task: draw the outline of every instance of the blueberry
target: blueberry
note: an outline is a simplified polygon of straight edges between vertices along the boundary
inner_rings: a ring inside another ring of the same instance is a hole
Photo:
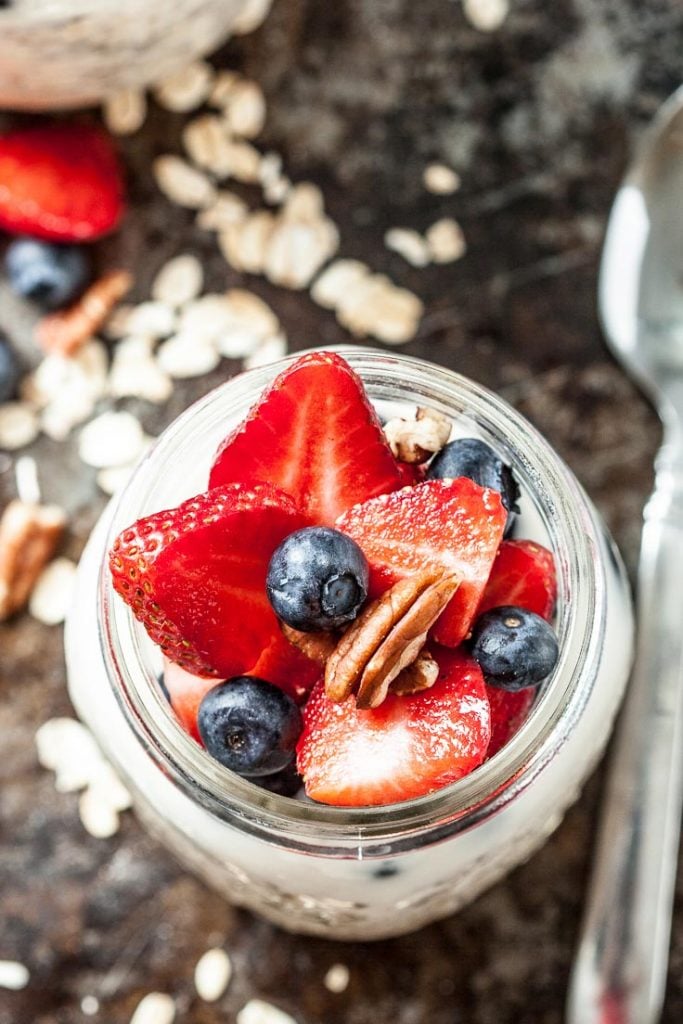
[[[555,667],[559,653],[557,640],[553,629],[543,618],[532,612],[516,606],[500,606],[485,613],[476,621],[469,642],[471,654],[479,664],[487,684],[513,692],[529,686],[535,686],[541,683]]]
[[[0,333],[0,403],[8,401],[14,397],[19,378],[19,367],[17,359],[5,336]]]
[[[201,701],[197,721],[200,735],[208,752],[224,766],[244,776],[265,776],[280,771],[291,763],[302,725],[299,709],[290,697],[277,687],[257,677],[238,676],[221,683],[207,692]]]
[[[35,302],[43,308],[53,310],[65,305],[78,296],[86,285],[89,275],[88,261],[84,249],[80,247],[54,244],[28,237],[19,237],[8,246],[5,258],[6,271],[12,288],[18,295]]]
[[[506,537],[511,531],[515,517],[518,512],[519,488],[510,467],[482,440],[474,438],[461,438],[448,443],[435,455],[428,468],[426,475],[428,479],[454,479],[458,477],[467,477],[483,487],[488,487],[500,493],[502,503],[508,512],[505,533]]]
[[[273,794],[293,798],[303,789],[303,779],[298,773],[294,764],[291,764],[281,771],[271,775],[255,778],[251,780],[261,788],[266,790]]]
[[[266,587],[269,600],[277,615],[289,626],[302,631],[333,631],[352,621],[367,597],[369,574],[368,564],[360,548],[353,540],[337,530],[324,527],[308,527],[289,535],[274,552],[268,570]]]

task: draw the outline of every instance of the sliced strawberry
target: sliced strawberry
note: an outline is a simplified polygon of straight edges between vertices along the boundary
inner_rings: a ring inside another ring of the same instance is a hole
[[[549,620],[553,614],[557,593],[556,571],[553,554],[547,549],[531,540],[504,541],[500,546],[476,616],[495,607],[510,605],[525,608]]]
[[[483,678],[477,664],[460,652],[440,650],[436,655],[441,670],[439,678],[431,689],[409,697],[389,695],[379,708],[367,711],[359,710],[352,699],[340,705],[325,697],[323,683],[317,685],[304,709],[304,727],[297,750],[297,767],[304,778],[307,795],[318,802],[343,806],[369,806],[389,804],[425,795],[460,778],[478,766],[484,758],[490,737],[490,715]]]
[[[117,158],[110,140],[101,130],[88,125],[57,123],[15,130],[0,137],[0,227],[9,231],[62,241],[84,241],[102,236],[116,227],[123,213],[123,181]]]
[[[254,665],[246,674],[256,676],[278,686],[290,695],[296,702],[301,702],[320,678],[323,670],[318,663],[313,661],[287,641],[280,632],[263,651]]]
[[[434,628],[433,635],[438,642],[453,647],[458,646],[467,635],[502,537],[507,515],[497,492],[482,488],[466,477],[455,480],[432,480],[366,502],[353,508],[338,520],[337,527],[355,539],[368,559],[371,569],[370,596],[377,596],[398,580],[430,564],[440,565],[459,576],[460,584],[456,593]]]
[[[401,476],[402,486],[414,486],[424,480],[425,476],[425,467],[421,465],[402,462],[398,461],[397,466]]]
[[[238,481],[249,484],[259,481],[272,483],[291,496],[299,509],[315,523],[333,525],[339,515],[354,504],[402,486],[401,476],[375,413],[366,396],[360,379],[339,355],[319,352],[304,356],[281,373],[242,423],[227,437],[218,450],[210,476],[210,487]]]
[[[500,688],[486,685],[486,690],[489,701],[491,713],[491,737],[487,753],[487,758],[491,757],[496,753],[512,738],[525,722],[537,692],[536,688],[530,687],[514,692],[507,691]]]
[[[280,634],[279,625],[266,597],[265,582],[268,562],[276,546],[289,534],[307,523],[287,496],[267,485],[255,485],[250,488],[238,484],[219,488],[186,501],[176,509],[160,512],[138,521],[119,535],[110,552],[109,563],[115,588],[166,656],[193,674],[225,679],[252,669],[263,652]]]
[[[197,726],[197,715],[201,701],[206,693],[220,682],[214,677],[201,677],[190,673],[176,664],[164,657],[164,683],[168,692],[172,708],[184,729],[199,743],[201,742]]]

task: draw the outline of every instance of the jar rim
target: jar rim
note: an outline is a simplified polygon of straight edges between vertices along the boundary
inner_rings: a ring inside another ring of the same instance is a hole
[[[134,733],[156,763],[178,786],[215,815],[270,842],[333,856],[349,856],[355,848],[360,856],[386,856],[401,849],[434,842],[496,813],[534,780],[554,756],[582,713],[595,679],[606,623],[606,577],[600,553],[601,528],[595,511],[573,474],[538,431],[496,394],[457,373],[421,359],[354,346],[337,346],[326,349],[343,355],[364,380],[372,397],[397,389],[403,402],[428,404],[448,414],[470,417],[499,450],[503,447],[547,529],[558,568],[557,630],[560,647],[560,661],[520,730],[492,758],[458,781],[419,798],[385,806],[343,808],[294,800],[268,793],[216,763],[182,728],[161,694],[142,649],[150,642],[126,605],[115,594],[104,561],[100,570],[98,616],[101,648],[111,685]],[[160,508],[153,503],[157,484],[171,454],[183,444],[188,449],[210,423],[225,425],[237,403],[245,412],[278,373],[303,353],[297,353],[277,362],[242,373],[219,386],[186,410],[162,433],[113,504],[105,546],[108,551],[115,536],[134,520]]]

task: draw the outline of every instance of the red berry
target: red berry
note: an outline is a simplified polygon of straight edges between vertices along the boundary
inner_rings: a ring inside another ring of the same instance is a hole
[[[197,715],[201,701],[206,693],[220,682],[214,677],[201,677],[190,673],[176,664],[164,657],[164,682],[170,698],[172,708],[184,729],[199,743],[201,742],[197,726]]]
[[[398,461],[397,466],[401,476],[402,486],[413,486],[425,480],[425,467],[421,465],[402,462]]]
[[[371,596],[377,596],[400,579],[428,564],[437,564],[456,574],[460,580],[458,590],[433,629],[437,642],[453,647],[458,646],[467,635],[502,537],[507,515],[497,492],[483,488],[467,478],[454,480],[433,480],[373,499],[353,508],[338,520],[337,527],[356,540],[369,562],[371,571],[370,588]]]
[[[89,125],[57,123],[12,131],[0,137],[0,229],[66,242],[95,239],[113,230],[120,221],[124,208],[122,175],[111,140],[100,130]]]
[[[515,692],[504,690],[499,687],[487,686],[486,690],[489,701],[491,714],[491,737],[487,753],[487,758],[491,757],[501,749],[516,733],[524,723],[535,698],[537,691],[535,687],[528,687]]]
[[[296,510],[290,498],[268,485],[255,485],[250,488],[235,484],[191,498],[175,509],[160,512],[142,519],[121,533],[114,543],[108,559],[114,586],[166,656],[191,673],[223,679],[251,670],[265,649],[280,636],[279,625],[266,597],[265,582],[270,556],[285,536],[307,524],[303,516]]]
[[[278,686],[290,695],[295,701],[300,702],[304,698],[321,676],[323,670],[319,664],[306,657],[301,651],[293,647],[280,632],[261,653],[257,661],[245,674],[259,677]]]
[[[548,620],[552,617],[557,594],[557,584],[554,558],[549,550],[531,540],[505,541],[501,544],[477,612],[477,616],[493,608],[508,605],[524,608],[537,614]]]
[[[304,778],[307,795],[320,802],[343,806],[383,805],[425,795],[466,775],[482,762],[489,744],[490,716],[484,681],[478,666],[461,652],[440,650],[435,654],[441,670],[439,678],[431,689],[410,697],[400,697],[390,693],[381,706],[373,710],[359,710],[352,698],[339,705],[327,699],[322,682],[316,686],[304,710],[304,728],[297,750],[297,768]]]
[[[248,484],[260,481],[274,484],[293,498],[298,508],[317,524],[332,525],[342,512],[359,502],[402,486],[401,475],[359,378],[342,357],[332,353],[318,352],[302,357],[280,374],[241,424],[227,437],[218,450],[210,476],[210,487],[237,481]]]

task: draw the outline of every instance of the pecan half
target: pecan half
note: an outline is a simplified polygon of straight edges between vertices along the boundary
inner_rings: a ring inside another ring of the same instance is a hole
[[[310,659],[321,665],[325,664],[336,648],[338,641],[338,635],[323,632],[309,633],[297,630],[281,622],[280,629],[286,639],[295,647]]]
[[[437,567],[432,567],[397,583],[376,600],[370,603],[341,639],[326,665],[325,688],[327,696],[335,702],[343,702],[355,692],[357,706],[361,708],[377,707],[385,698],[390,685],[400,672],[416,660],[425,643],[428,631],[446,606],[457,589],[459,579]]]
[[[14,499],[6,508],[0,522],[0,621],[4,621],[25,604],[43,568],[52,555],[63,533],[66,521],[65,511],[56,506],[41,506]]]
[[[428,651],[423,650],[412,664],[403,669],[390,685],[390,692],[402,696],[409,696],[423,691],[432,687],[438,678],[439,672],[439,666]]]

